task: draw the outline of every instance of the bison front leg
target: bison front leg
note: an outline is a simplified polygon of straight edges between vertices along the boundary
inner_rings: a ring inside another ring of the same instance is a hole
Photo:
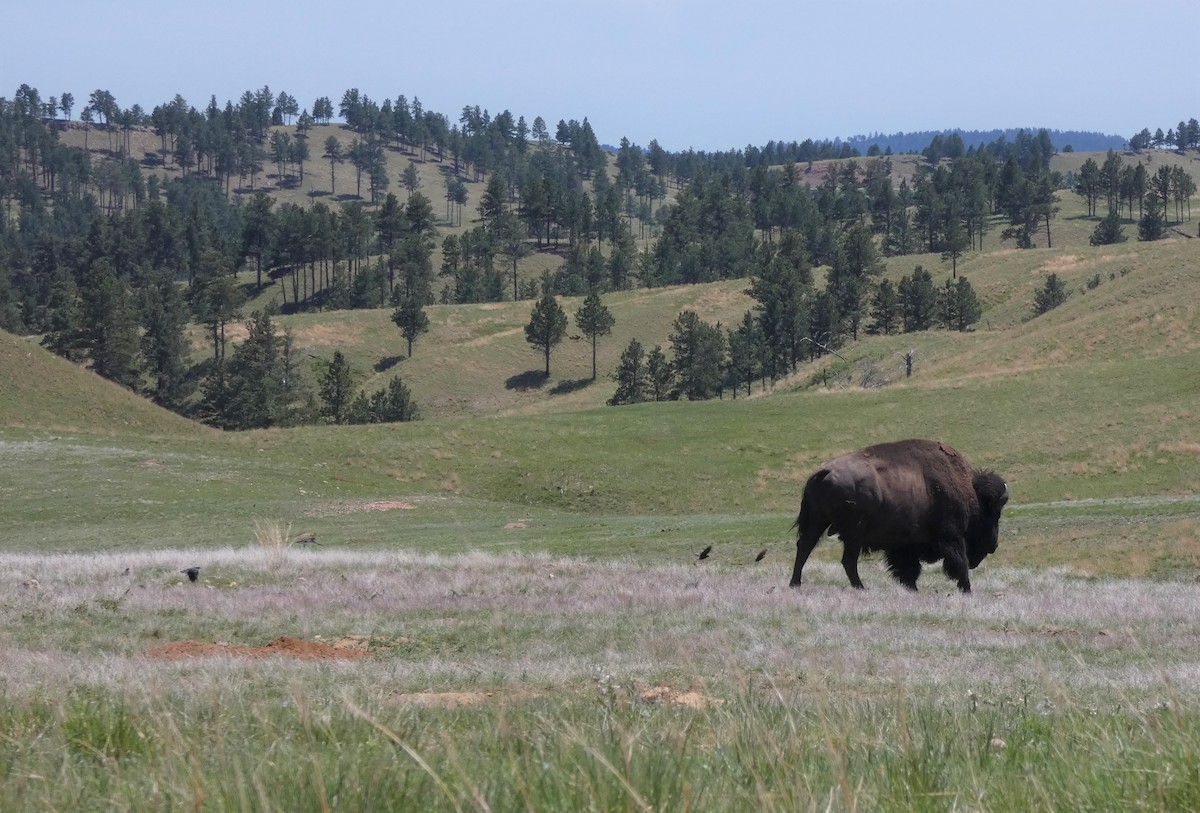
[[[969,576],[969,568],[965,550],[955,550],[946,553],[943,562],[943,569],[947,576],[956,581],[961,592],[965,594],[971,593],[971,588]]]

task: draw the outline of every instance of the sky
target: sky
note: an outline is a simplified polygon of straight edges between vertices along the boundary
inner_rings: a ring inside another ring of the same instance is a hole
[[[653,139],[667,150],[727,150],[779,140],[827,139],[905,131],[1039,127],[1130,135],[1145,127],[1166,129],[1200,114],[1200,90],[1193,53],[1200,30],[1200,0],[1165,0],[1146,5],[1129,0],[912,0],[844,2],[799,0],[459,0],[440,2],[206,0],[194,4],[164,0],[44,0],[4,3],[0,11],[0,95],[10,98],[22,82],[36,88],[44,99],[69,90],[76,99],[75,118],[93,89],[108,90],[122,107],[152,108],[180,94],[199,109],[214,95],[221,105],[263,85],[292,94],[305,109],[320,95],[337,102],[353,86],[377,101],[404,95],[456,122],[464,105],[546,121],[552,135],[558,121],[587,118],[601,143],[617,144],[623,136],[644,147]]]

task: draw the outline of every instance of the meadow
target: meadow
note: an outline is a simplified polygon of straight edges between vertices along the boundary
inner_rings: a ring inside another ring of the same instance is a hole
[[[1066,200],[1053,250],[989,246],[959,262],[987,306],[977,331],[865,338],[746,399],[605,407],[614,360],[630,337],[661,344],[681,307],[730,324],[749,306],[739,282],[613,295],[617,327],[601,344],[601,379],[590,384],[590,351],[568,342],[544,387],[511,385],[539,363],[520,335],[529,303],[430,307],[431,331],[399,367],[427,416],[411,424],[217,433],[162,411],[40,349],[34,340],[0,334],[0,810],[1053,810],[1200,809],[1200,434],[1194,427],[1200,379],[1200,283],[1194,238],[1090,248],[1090,223]],[[1011,483],[998,552],[971,574],[976,593],[964,598],[935,566],[911,594],[889,581],[879,560],[863,563],[864,593],[847,588],[835,539],[820,543],[802,589],[789,590],[795,512],[805,477],[830,455],[906,435],[940,437]],[[304,350],[322,358],[340,348],[365,372],[402,345],[382,311],[280,316]],[[1031,320],[1032,293],[1053,270],[1073,291],[1061,308]],[[940,257],[893,259],[887,273],[897,278],[918,263],[946,275]],[[916,356],[913,378],[903,377],[903,353]]]

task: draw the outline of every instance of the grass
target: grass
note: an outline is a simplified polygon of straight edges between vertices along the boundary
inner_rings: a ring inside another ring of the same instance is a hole
[[[1194,625],[1200,591],[1194,584],[1095,579],[984,565],[989,594],[963,600],[947,585],[915,595],[883,582],[864,594],[842,587],[837,565],[816,562],[804,591],[785,590],[773,569],[743,564],[592,562],[579,557],[304,552],[280,568],[263,549],[248,547],[187,554],[207,575],[195,587],[178,578],[179,551],[84,555],[9,555],[0,585],[7,668],[0,682],[0,803],[6,809],[309,809],[419,806],[423,809],[922,809],[1187,808],[1200,801],[1196,772]],[[160,642],[185,638],[261,644],[280,632],[328,640],[347,634],[369,635],[371,657],[351,663],[214,658],[166,662],[141,656]],[[26,572],[40,574],[36,591],[17,583]]]

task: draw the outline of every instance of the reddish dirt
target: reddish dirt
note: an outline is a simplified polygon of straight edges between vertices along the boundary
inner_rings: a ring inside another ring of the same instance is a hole
[[[332,644],[298,639],[284,636],[260,647],[196,641],[177,641],[147,650],[143,656],[156,660],[174,660],[215,656],[232,656],[252,658],[283,657],[310,660],[358,660],[369,656],[364,640],[356,636],[344,638]]]

